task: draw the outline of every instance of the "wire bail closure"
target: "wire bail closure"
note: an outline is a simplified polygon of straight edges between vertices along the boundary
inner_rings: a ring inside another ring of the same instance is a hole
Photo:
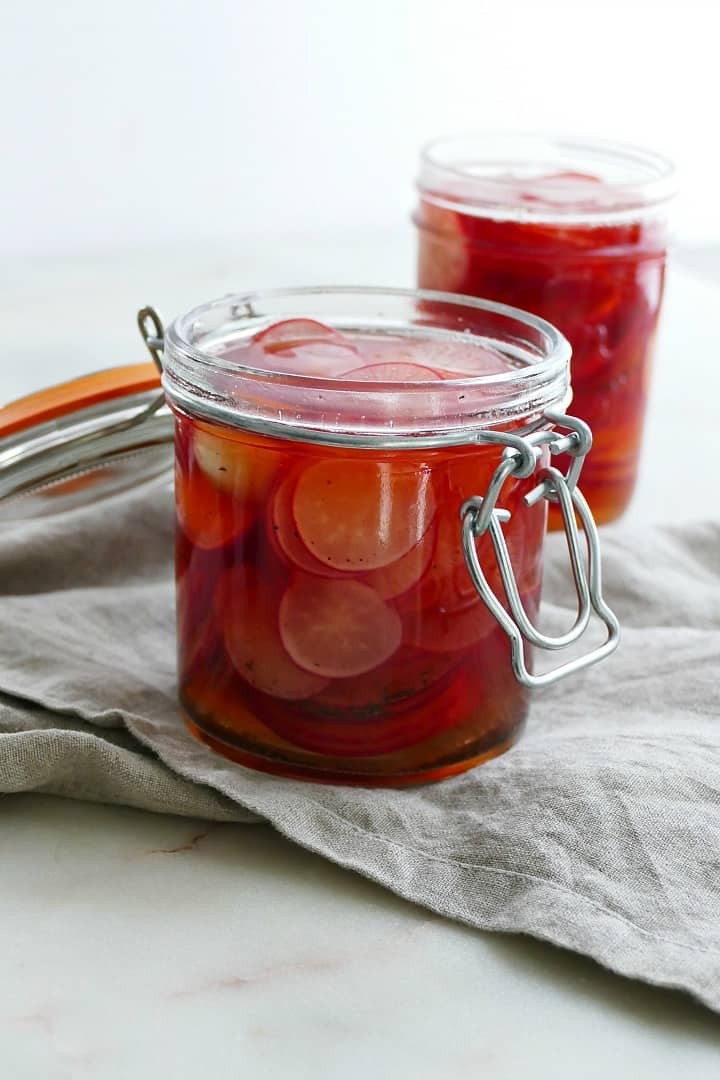
[[[466,501],[461,508],[461,534],[464,557],[472,580],[480,596],[510,639],[512,665],[517,681],[527,688],[546,687],[609,656],[619,644],[619,622],[602,596],[600,549],[598,532],[588,504],[577,486],[584,459],[592,444],[591,430],[582,420],[548,409],[544,415],[552,423],[569,432],[565,436],[555,430],[536,432],[524,437],[503,432],[484,432],[482,441],[506,446],[502,458],[491,480],[485,496],[476,496]],[[543,467],[538,474],[538,483],[523,499],[529,507],[543,498],[558,504],[562,515],[572,574],[578,600],[578,611],[572,627],[564,634],[554,638],[544,634],[531,623],[522,603],[502,527],[510,518],[509,512],[496,507],[504,483],[509,477],[528,478],[535,472],[544,445],[548,447],[552,456],[567,453],[573,459],[566,475],[553,466]],[[564,649],[580,639],[587,628],[593,613],[603,622],[608,635],[602,645],[541,675],[532,675],[525,662],[524,642],[552,651]],[[508,612],[490,587],[479,561],[475,540],[486,533],[490,534],[507,600]],[[575,514],[582,522],[586,551],[584,557]]]
[[[137,323],[140,334],[161,377],[163,373],[163,366],[162,359],[164,347],[164,328],[161,318],[154,307],[148,305],[137,311]]]

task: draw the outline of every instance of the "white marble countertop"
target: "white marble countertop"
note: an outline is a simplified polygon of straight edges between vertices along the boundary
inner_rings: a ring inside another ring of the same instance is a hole
[[[720,1021],[685,997],[615,977],[583,958],[525,938],[485,934],[446,921],[294,846],[265,826],[220,825],[26,794],[1,801],[0,834],[3,870],[0,909],[5,962],[0,987],[0,1076],[9,1080],[143,1080],[160,1077],[355,1079],[371,1075],[402,1080],[459,1080],[466,1077],[605,1080],[609,1077],[710,1080],[720,1075]],[[325,282],[409,283],[409,243],[381,237],[339,246],[333,241],[233,252],[153,252],[25,263],[16,259],[1,283],[4,362],[0,376],[0,401],[89,370],[143,358],[133,321],[136,308],[151,301],[168,315],[233,288]],[[720,368],[713,320],[720,299],[719,260],[680,253],[669,287],[641,481],[629,519],[657,521],[718,512],[720,485],[708,475],[720,459]]]

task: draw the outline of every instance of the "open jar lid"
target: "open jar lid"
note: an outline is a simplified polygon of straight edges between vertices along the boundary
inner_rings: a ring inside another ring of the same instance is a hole
[[[159,371],[152,363],[144,363],[100,371],[40,391],[0,408],[0,521],[42,517],[98,501],[110,495],[165,474],[171,475],[173,422],[160,389]]]

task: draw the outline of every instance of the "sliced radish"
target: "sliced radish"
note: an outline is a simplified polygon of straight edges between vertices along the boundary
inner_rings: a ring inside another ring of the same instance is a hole
[[[180,584],[194,560],[197,550],[181,528],[176,528],[175,533],[175,574],[176,584]]]
[[[294,515],[300,537],[313,555],[328,566],[356,572],[376,569],[398,560],[414,547],[426,532],[435,515],[435,502],[428,471],[403,469],[391,463],[333,458],[319,462],[305,470],[298,479],[293,502]]]
[[[349,365],[356,366],[358,361],[358,353],[351,340],[339,331],[314,320],[304,319],[294,319],[277,323],[256,335],[252,340],[246,361],[254,366],[270,368],[275,371],[331,378],[340,377]]]
[[[476,340],[470,337],[466,340],[425,337],[427,338],[408,338],[397,351],[408,366],[420,366],[432,368],[439,379],[458,379],[476,377],[506,372],[512,368],[512,362],[498,350],[478,344]]]
[[[436,538],[427,568],[415,587],[401,598],[399,605],[402,613],[436,608],[448,611],[457,611],[476,603],[479,599],[466,565],[462,548],[460,518],[445,507],[436,524]]]
[[[421,242],[419,246],[418,269],[418,287],[425,289],[435,289],[451,292],[462,292],[470,269],[470,255],[463,231],[461,215],[423,200],[420,217]]]
[[[386,383],[404,383],[438,381],[443,377],[436,371],[431,368],[414,363],[396,362],[374,363],[348,371],[343,376],[348,380]]]
[[[255,335],[251,343],[261,345],[264,351],[270,353],[284,351],[302,345],[315,342],[326,342],[331,341],[350,346],[348,339],[339,331],[315,320],[302,318],[284,320],[274,324]]]
[[[552,206],[562,204],[584,203],[589,199],[593,200],[593,195],[599,195],[601,181],[599,177],[589,174],[567,171],[527,178],[514,177],[518,201],[531,204],[539,204],[543,206]]]
[[[436,530],[432,525],[417,544],[408,552],[396,561],[372,571],[364,577],[364,581],[375,589],[383,599],[389,599],[400,596],[408,591],[422,578],[430,563],[435,545]]]
[[[190,714],[201,721],[201,728],[232,744],[270,746],[275,750],[292,748],[275,729],[264,723],[264,716],[275,708],[279,712],[289,712],[288,702],[266,696],[261,697],[228,664],[227,657],[223,649],[224,667],[214,672],[199,670],[193,677],[183,680],[181,688],[181,699]],[[263,718],[256,714],[256,708]]]
[[[175,488],[177,517],[180,525],[191,542],[201,548],[208,549],[222,546],[248,528],[252,522],[253,514],[249,504],[234,500],[215,486],[199,468],[192,468],[187,474],[176,464]]]
[[[424,660],[415,661],[415,692],[399,701],[394,694],[374,700],[368,700],[367,676],[334,682],[328,690],[314,699],[300,703],[293,709],[272,709],[265,722],[286,739],[305,749],[321,754],[358,758],[391,754],[435,737],[467,716],[470,702],[460,670],[446,658],[426,656]],[[417,671],[428,671],[427,680]],[[360,684],[365,683],[364,699]]]
[[[476,336],[456,334],[451,337],[445,335],[364,337],[356,339],[358,349],[365,362],[362,366],[356,366],[345,374],[345,378],[366,381],[404,382],[437,381],[449,378],[459,379],[508,372],[514,362],[498,349],[489,344],[480,344]]]
[[[176,603],[178,650],[178,668],[181,680],[197,677],[207,679],[222,678],[228,664],[223,641],[223,618],[217,602],[219,587],[224,579],[228,553],[226,548],[203,549],[190,543],[182,531],[178,531],[177,558],[178,570],[184,564],[184,570],[177,578]]]
[[[233,438],[229,438],[198,428],[194,433],[193,452],[198,465],[215,486],[239,499],[260,499],[267,493],[278,467],[278,457],[276,453]]]
[[[494,617],[479,597],[477,602],[463,610],[449,611],[445,609],[430,609],[406,615],[404,619],[403,639],[405,643],[431,652],[450,653],[460,652],[478,644],[499,628]]]
[[[222,584],[222,604],[224,612],[224,637],[226,650],[235,669],[253,687],[273,697],[289,700],[299,700],[310,697],[322,691],[327,684],[327,679],[297,666],[285,650],[278,630],[276,612],[273,597],[260,587],[251,584],[244,572],[228,571]]]
[[[443,712],[432,710],[417,714],[410,703],[405,707],[379,716],[337,719],[311,713],[312,702],[302,703],[307,711],[303,715],[287,709],[282,713],[279,707],[269,711],[263,718],[267,726],[286,741],[312,753],[341,758],[373,758],[393,753],[421,743],[449,725]]]
[[[399,615],[384,602],[374,589],[360,582],[322,579],[300,574],[289,586],[280,602],[279,625],[281,638],[287,652],[298,665],[307,671],[330,678],[350,677],[370,671],[386,661],[398,648],[403,633]]]
[[[305,343],[270,353],[253,348],[248,351],[246,362],[252,367],[266,369],[275,373],[283,373],[308,376],[321,379],[339,379],[344,377],[344,373],[350,365],[357,366],[358,356],[351,346],[338,343],[331,340]]]
[[[296,567],[322,577],[337,577],[342,572],[334,570],[318,559],[308,550],[300,537],[293,513],[292,501],[296,483],[295,476],[289,476],[282,481],[270,502],[268,512],[270,533],[281,553]]]
[[[340,715],[349,713],[356,717],[380,716],[384,714],[394,705],[423,694],[452,669],[455,663],[454,658],[402,646],[385,664],[372,671],[356,677],[333,680],[324,691],[313,699],[313,703],[324,716],[333,711]]]

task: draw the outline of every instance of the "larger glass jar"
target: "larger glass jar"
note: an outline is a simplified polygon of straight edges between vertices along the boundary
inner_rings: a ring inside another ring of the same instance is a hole
[[[570,449],[579,464],[589,444],[583,427],[555,413],[569,399],[569,347],[562,335],[541,319],[500,305],[434,293],[342,289],[298,290],[225,297],[176,319],[164,337],[164,389],[176,419],[177,577],[180,697],[187,725],[198,738],[237,762],[284,775],[345,783],[404,784],[452,775],[507,749],[518,736],[528,709],[528,688],[548,678],[531,676],[528,640],[547,641],[532,631],[540,595],[547,498],[562,498],[574,561],[579,555],[573,505],[596,541],[572,472],[567,481],[547,466],[550,453]],[[574,638],[595,606],[610,629],[604,649],[567,665],[570,670],[613,649],[617,625],[602,612],[597,573],[575,566],[582,601]]]
[[[506,302],[544,317],[564,333],[573,347],[573,409],[594,428],[594,450],[584,475],[584,489],[598,523],[612,521],[627,508],[636,480],[654,342],[663,291],[667,238],[667,203],[674,190],[673,167],[658,155],[637,149],[580,139],[514,135],[481,135],[432,141],[423,151],[418,183],[420,200],[415,220],[419,229],[418,285]]]

